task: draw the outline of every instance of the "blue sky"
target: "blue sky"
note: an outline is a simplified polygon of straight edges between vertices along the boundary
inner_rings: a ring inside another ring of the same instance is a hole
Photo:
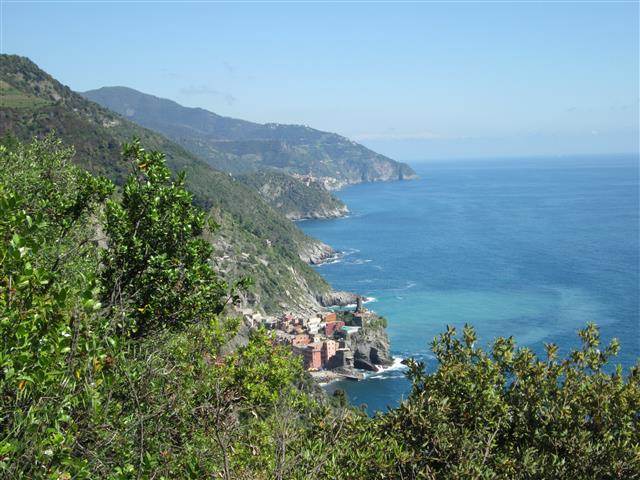
[[[404,160],[486,156],[626,152],[638,151],[639,81],[639,14],[637,2],[473,3],[233,3],[145,2],[13,2],[2,0],[1,52],[25,55],[72,89],[82,91],[108,85],[122,85],[222,114],[259,122],[298,123],[343,134],[392,157]]]

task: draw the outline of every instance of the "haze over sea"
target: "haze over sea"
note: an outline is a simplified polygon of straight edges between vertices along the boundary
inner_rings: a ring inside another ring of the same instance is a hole
[[[495,337],[513,335],[518,344],[542,352],[544,342],[557,342],[563,354],[580,345],[576,332],[591,320],[600,325],[603,341],[619,337],[623,350],[614,362],[630,368],[640,355],[639,268],[639,157],[632,155],[434,161],[412,164],[420,177],[417,181],[366,184],[350,187],[337,193],[353,213],[344,219],[301,222],[301,229],[345,254],[339,262],[318,266],[318,271],[338,290],[354,291],[376,300],[366,305],[387,318],[393,356],[425,360],[431,372],[436,367],[429,344],[448,324],[461,328],[466,322],[476,326],[481,344],[490,343]],[[392,369],[358,382],[336,382],[327,387],[330,392],[339,387],[346,390],[353,404],[366,404],[370,413],[396,404],[410,389],[402,369]]]

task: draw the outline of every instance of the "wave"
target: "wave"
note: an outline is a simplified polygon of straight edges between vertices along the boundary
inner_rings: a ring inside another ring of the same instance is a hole
[[[340,256],[336,255],[336,256],[331,257],[321,262],[314,265],[316,267],[321,267],[323,266],[335,264],[343,262],[343,258]]]
[[[341,307],[341,308],[346,309],[353,309],[357,308],[357,304],[353,303],[349,304],[347,304]]]
[[[381,369],[377,372],[375,373],[382,373],[397,370],[403,370],[408,368],[403,362],[404,360],[405,359],[399,356],[394,356],[393,359],[393,364],[387,367],[381,367]]]
[[[390,289],[399,292],[405,291],[414,288],[417,284],[418,283],[409,280],[407,280],[404,286],[392,289]]]
[[[372,303],[376,302],[379,300],[375,297],[363,297],[363,304]],[[352,304],[347,304],[341,307],[341,308],[346,309],[353,309],[357,308],[357,304],[355,303],[350,303]]]
[[[422,351],[417,351],[410,354],[407,354],[407,358],[412,358],[417,361],[421,361],[427,363],[431,362],[435,360],[436,360],[436,356],[429,350],[420,350]]]
[[[314,265],[316,267],[321,267],[326,265],[330,265],[342,262],[344,261],[345,257],[358,253],[361,250],[355,249],[349,249],[345,250],[336,252],[331,256]],[[372,260],[359,261],[361,260],[355,260],[357,261],[349,262],[351,264],[369,263]]]
[[[383,379],[396,378],[400,378],[404,375],[403,371],[409,368],[401,362],[405,361],[402,357],[394,356],[392,365],[386,367],[378,365],[379,370],[375,372],[371,372],[365,375],[366,378],[374,378]],[[401,373],[401,375],[396,375],[396,373]]]
[[[381,381],[396,380],[400,380],[406,378],[405,371],[393,371],[392,372],[378,373],[374,374],[374,375],[368,378],[371,380]]]
[[[351,262],[350,263],[350,264],[357,265],[361,265],[372,262],[372,260],[370,259],[358,259]]]
[[[417,286],[417,282],[407,280],[404,286],[397,287],[393,288],[388,288],[387,291],[400,293],[413,288]],[[397,297],[395,298],[399,298],[401,297]]]

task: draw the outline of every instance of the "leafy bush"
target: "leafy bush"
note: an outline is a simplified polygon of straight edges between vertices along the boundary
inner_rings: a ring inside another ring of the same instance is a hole
[[[408,400],[382,420],[386,427],[413,454],[410,469],[431,478],[637,478],[640,474],[640,369],[632,368],[626,380],[619,366],[612,374],[603,370],[609,358],[618,353],[619,343],[615,340],[601,350],[599,332],[595,325],[591,324],[579,333],[583,348],[573,351],[566,360],[558,361],[556,345],[547,344],[547,360],[541,360],[528,348],[516,349],[513,339],[497,338],[490,354],[477,347],[474,329],[466,325],[461,340],[455,334],[455,329],[449,328],[432,346],[440,366],[433,374],[426,374],[422,364],[411,361],[409,374],[414,386]]]
[[[110,344],[106,320],[100,316],[95,277],[89,265],[95,269],[95,246],[89,241],[92,235],[85,223],[96,213],[96,207],[112,189],[109,183],[92,177],[68,165],[73,150],[63,149],[57,141],[50,138],[28,146],[18,145],[14,151],[0,147],[0,292],[0,423],[3,434],[0,440],[0,471],[7,477],[31,476],[36,477],[54,476],[69,469],[83,471],[86,461],[72,453],[82,423],[90,416],[106,372],[100,367],[109,356]]]
[[[491,478],[552,479],[565,478],[640,479],[640,365],[623,374],[622,368],[610,369],[607,363],[620,349],[616,340],[601,348],[598,328],[591,324],[579,333],[584,345],[560,362],[555,345],[548,345],[544,361],[527,348],[516,348],[513,338],[498,338],[488,352],[477,346],[475,330],[466,326],[461,339],[451,327],[431,345],[439,364],[431,373],[419,362],[409,361],[410,395],[399,407],[371,418],[347,405],[344,397],[327,400],[309,382],[298,359],[262,330],[251,331],[234,351],[222,348],[240,328],[239,320],[226,317],[223,310],[246,280],[229,285],[217,278],[212,263],[212,247],[201,238],[207,230],[206,219],[184,188],[182,175],[172,181],[161,154],[144,151],[138,141],[126,147],[124,156],[134,167],[120,195],[106,200],[114,188],[108,181],[92,177],[69,164],[73,152],[50,137],[27,145],[9,142],[0,149],[0,476],[4,478],[128,478],[379,479]]]
[[[108,244],[102,255],[103,269],[101,277],[105,304],[120,310],[114,314],[126,316],[126,327],[139,336],[147,334],[155,328],[180,325],[189,322],[207,322],[220,313],[233,296],[227,296],[229,288],[226,283],[218,279],[211,265],[212,246],[200,237],[206,224],[204,212],[192,204],[193,198],[184,188],[184,174],[180,174],[174,182],[160,152],[146,152],[137,140],[123,148],[123,157],[135,166],[123,188],[121,199],[107,201],[105,229],[108,239]]]

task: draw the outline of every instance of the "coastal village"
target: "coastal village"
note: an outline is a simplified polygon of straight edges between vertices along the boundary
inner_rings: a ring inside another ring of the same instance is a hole
[[[358,340],[362,335],[361,330],[366,329],[382,317],[364,308],[362,298],[358,297],[355,310],[325,311],[312,316],[305,317],[291,313],[286,313],[277,318],[266,317],[249,310],[243,312],[245,320],[255,327],[263,325],[268,329],[274,331],[277,342],[291,347],[293,353],[302,357],[304,368],[308,370],[315,379],[326,381],[341,378],[353,380],[361,380],[364,374],[358,369],[377,370],[380,366],[372,363],[367,352],[363,358],[361,345],[358,345]],[[379,357],[385,358],[386,352]],[[387,363],[384,359],[380,363]]]

